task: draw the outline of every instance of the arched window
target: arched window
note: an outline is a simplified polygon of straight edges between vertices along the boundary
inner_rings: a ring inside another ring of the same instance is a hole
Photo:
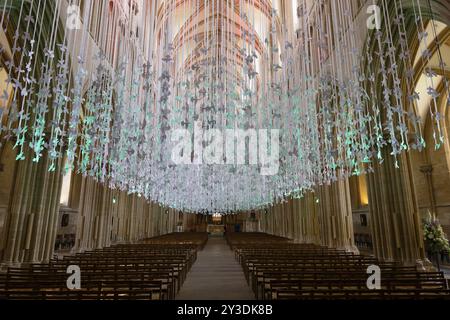
[[[364,207],[368,205],[369,203],[368,197],[368,193],[367,184],[366,175],[362,175],[358,176],[359,200],[360,206]]]
[[[69,206],[70,193],[72,176],[72,170],[68,170],[70,171],[65,172],[63,177],[63,181],[61,191],[60,200],[60,204],[64,206]]]

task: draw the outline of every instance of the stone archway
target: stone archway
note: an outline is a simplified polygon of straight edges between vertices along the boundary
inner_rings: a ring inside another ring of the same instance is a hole
[[[414,180],[411,154],[401,154],[395,161],[387,148],[383,152],[384,163],[378,163],[374,165],[374,172],[368,175],[369,207],[372,236],[374,241],[374,253],[377,258],[388,261],[400,261],[406,264],[414,264],[431,266],[425,256],[420,213],[418,201],[418,195]],[[402,2],[405,18],[405,24],[409,27],[407,31],[408,42],[411,43],[410,51],[415,53],[419,48],[418,33],[414,21],[414,10],[419,10],[409,2]],[[430,19],[437,8],[432,6],[431,11],[427,1],[420,6],[424,19]],[[401,66],[399,78],[404,82],[400,87],[405,93],[407,79],[405,67]],[[379,97],[383,97],[382,86],[376,87],[375,94]],[[405,97],[405,104],[408,108],[407,112],[413,109]],[[434,5],[445,6],[447,3],[437,1]],[[393,44],[400,46],[398,36],[393,38],[397,43]],[[395,11],[394,1],[391,9],[393,15]],[[373,61],[376,70],[378,61]],[[445,14],[439,18],[445,20]],[[374,83],[380,83],[380,78]],[[441,8],[441,12],[446,11]]]

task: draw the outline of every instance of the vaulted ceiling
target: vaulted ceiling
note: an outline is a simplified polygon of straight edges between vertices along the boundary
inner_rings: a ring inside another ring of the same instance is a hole
[[[160,29],[159,37],[169,36],[174,48],[174,59],[178,67],[177,71],[182,73],[189,69],[196,64],[216,62],[222,66],[222,71],[238,78],[242,76],[236,73],[237,68],[231,70],[231,66],[243,66],[245,57],[244,52],[253,52],[259,56],[268,55],[268,44],[278,46],[278,43],[273,44],[270,34],[271,28],[280,31],[281,21],[278,12],[272,12],[272,0],[253,0],[249,1],[235,0],[211,0],[207,1],[189,0],[179,0],[177,1],[163,1],[158,10],[157,24]]]

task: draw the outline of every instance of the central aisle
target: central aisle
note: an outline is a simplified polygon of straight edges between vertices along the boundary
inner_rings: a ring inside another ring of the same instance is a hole
[[[223,237],[210,237],[206,245],[203,250],[198,252],[198,257],[180,291],[176,299],[179,300],[255,300],[254,295],[246,281],[241,267],[235,259],[234,254],[230,249]]]

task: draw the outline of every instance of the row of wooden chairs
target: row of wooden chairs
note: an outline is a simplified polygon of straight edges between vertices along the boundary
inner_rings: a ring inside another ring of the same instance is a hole
[[[45,264],[29,264],[20,268],[8,268],[7,272],[0,275],[0,299],[5,300],[161,300],[174,299],[176,295],[197,257],[197,250],[205,245],[207,238],[207,233],[175,233],[160,237],[152,238],[136,244],[123,244],[101,249],[87,251],[58,259],[54,259]],[[80,288],[73,289],[67,283],[72,274],[68,273],[69,266],[78,266],[80,271]]]
[[[208,239],[208,233],[204,232],[183,232],[181,233],[174,233],[163,235],[159,237],[148,239],[143,242],[143,244],[171,244],[175,245],[184,244],[188,244],[197,246],[201,250],[205,246]]]
[[[428,272],[420,271],[414,266],[406,266],[399,263],[379,261],[373,257],[365,256],[344,251],[310,244],[299,244],[293,243],[287,239],[261,233],[227,234],[227,242],[235,251],[236,258],[242,266],[246,278],[258,299],[270,300],[295,299],[313,300],[320,299],[432,299],[440,298],[450,299],[450,293],[446,279],[442,272]],[[380,280],[380,288],[373,289],[367,283],[372,273],[367,269],[373,265],[377,266],[381,269]]]

